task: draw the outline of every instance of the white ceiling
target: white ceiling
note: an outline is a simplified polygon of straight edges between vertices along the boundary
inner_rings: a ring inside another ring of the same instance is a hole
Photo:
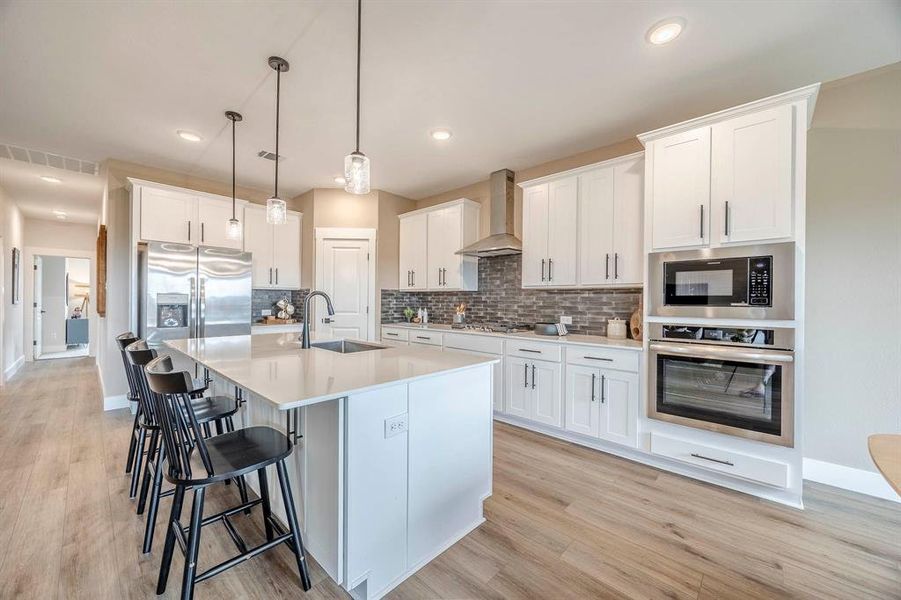
[[[37,165],[4,158],[0,158],[0,185],[17,203],[24,216],[28,218],[49,219],[57,219],[53,211],[57,210],[66,212],[66,222],[87,223],[96,223],[100,211],[103,188],[103,180],[97,176]],[[39,178],[46,175],[55,177],[61,180],[60,184],[45,182]]]
[[[653,128],[818,81],[827,81],[901,60],[901,1],[739,1],[469,1],[365,0],[363,10],[362,151],[371,157],[373,185],[414,199],[485,178],[490,171],[507,166],[515,170],[611,143]],[[28,2],[23,0],[0,5],[0,141],[96,161],[110,157],[222,180],[230,177],[230,142],[223,110],[238,109],[246,118],[239,126],[238,177],[240,184],[269,189],[273,164],[255,156],[259,149],[273,150],[274,75],[265,62],[270,54],[282,55],[292,63],[282,80],[282,196],[290,196],[314,187],[330,187],[353,143],[355,3],[346,1],[263,2]],[[688,28],[674,43],[656,48],[643,40],[649,25],[669,16],[685,17]],[[442,144],[430,140],[427,132],[438,125],[452,128],[455,137]],[[176,129],[196,130],[206,138],[194,145],[176,138]]]

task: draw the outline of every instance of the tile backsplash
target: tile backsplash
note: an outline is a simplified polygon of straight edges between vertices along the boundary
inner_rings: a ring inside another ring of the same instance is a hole
[[[403,312],[405,307],[428,309],[430,322],[447,324],[452,322],[455,306],[465,302],[467,319],[469,323],[488,322],[511,324],[533,324],[537,322],[557,322],[562,315],[571,316],[574,322],[568,329],[574,333],[606,334],[606,323],[609,318],[618,317],[627,320],[639,305],[642,292],[641,288],[614,289],[522,289],[521,284],[521,254],[479,259],[479,290],[474,292],[411,292],[400,290],[381,290],[381,323],[404,321]]]
[[[303,299],[309,291],[305,289],[297,290],[282,290],[260,289],[253,289],[252,294],[252,302],[251,323],[262,320],[261,311],[265,309],[269,309],[273,310],[273,315],[277,315],[277,310],[275,304],[280,300],[287,297],[296,309],[295,318],[301,321],[302,317],[301,312]]]

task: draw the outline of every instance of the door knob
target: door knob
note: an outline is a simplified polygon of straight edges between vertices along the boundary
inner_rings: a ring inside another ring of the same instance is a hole
[[[335,320],[329,317],[324,317],[322,320],[323,323],[328,324],[333,322]]]

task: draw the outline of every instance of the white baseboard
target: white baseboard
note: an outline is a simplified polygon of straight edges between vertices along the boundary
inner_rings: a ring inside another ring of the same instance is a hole
[[[9,381],[21,369],[25,362],[25,357],[26,356],[22,355],[7,368],[4,372],[4,381]]]
[[[53,345],[46,345],[42,346],[41,351],[43,353],[48,353],[63,352],[67,350],[68,346],[65,344],[57,344]]]
[[[130,408],[130,403],[127,397],[127,394],[119,394],[121,395],[109,396],[105,396],[103,401],[104,403],[104,411],[107,411],[125,408]]]
[[[901,503],[901,498],[891,487],[879,473],[808,458],[803,458],[803,479],[812,481],[852,491]]]

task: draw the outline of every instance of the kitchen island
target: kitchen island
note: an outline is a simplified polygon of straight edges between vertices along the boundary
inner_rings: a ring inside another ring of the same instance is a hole
[[[297,445],[287,464],[307,549],[324,570],[355,598],[378,599],[484,521],[481,504],[491,493],[492,415],[492,365],[496,359],[431,348],[395,348],[314,341],[314,348],[302,349],[296,334],[262,334],[168,341],[165,346],[210,372],[214,393],[238,388],[244,401],[239,419],[241,426],[267,425],[286,432]],[[272,490],[274,514],[285,519],[280,495]],[[258,491],[257,478],[248,475],[248,484]]]

